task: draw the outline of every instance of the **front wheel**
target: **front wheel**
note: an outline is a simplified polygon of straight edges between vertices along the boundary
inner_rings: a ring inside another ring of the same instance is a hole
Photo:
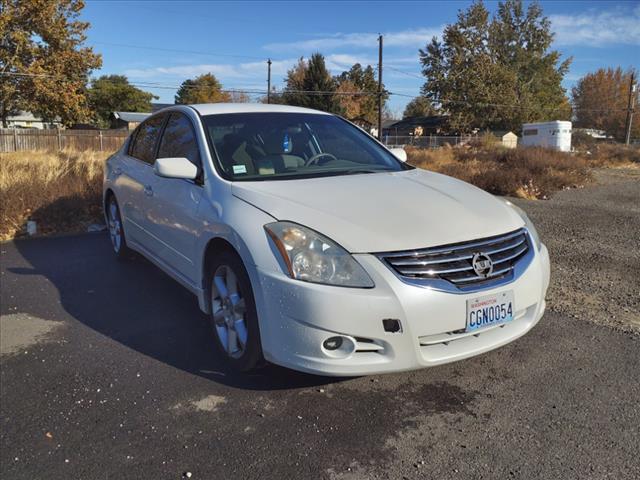
[[[262,360],[262,354],[259,328],[255,303],[250,280],[242,261],[237,254],[228,251],[224,251],[215,256],[209,265],[211,309],[210,313],[211,325],[216,349],[234,370],[245,372],[255,368]]]

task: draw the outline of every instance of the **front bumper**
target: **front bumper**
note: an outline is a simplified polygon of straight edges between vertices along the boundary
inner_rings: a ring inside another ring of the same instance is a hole
[[[549,257],[544,244],[523,274],[510,283],[478,292],[465,294],[443,292],[404,283],[375,256],[364,254],[354,255],[375,282],[375,289],[345,288],[307,283],[291,279],[283,273],[258,269],[260,289],[256,289],[263,352],[268,361],[294,369],[316,374],[335,376],[353,376],[403,371],[438,365],[468,358],[502,346],[525,334],[539,321],[545,310],[545,296],[549,283]],[[515,307],[514,318],[511,322],[469,334],[456,332],[465,329],[466,299],[506,290],[513,290]],[[343,357],[322,348],[323,340],[336,335],[344,335],[355,341],[356,351]],[[382,319],[398,319],[402,330],[396,333],[385,332]]]

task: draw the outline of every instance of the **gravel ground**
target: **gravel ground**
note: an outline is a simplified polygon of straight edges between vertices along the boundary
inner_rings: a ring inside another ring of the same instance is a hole
[[[634,169],[602,169],[594,172],[598,184],[580,189],[559,192],[548,201],[529,201],[517,199],[512,200],[526,210],[536,226],[550,253],[552,270],[552,279],[548,297],[549,307],[552,311],[630,332],[640,333],[640,168]]]

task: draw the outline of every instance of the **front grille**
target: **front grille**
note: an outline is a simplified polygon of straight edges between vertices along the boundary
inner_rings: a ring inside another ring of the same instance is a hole
[[[415,280],[438,280],[445,281],[460,289],[485,285],[513,275],[513,271],[518,262],[526,256],[530,248],[527,234],[524,228],[510,233],[474,241],[454,244],[411,251],[395,252],[379,254],[379,257],[403,278]],[[474,271],[472,260],[476,254],[484,254],[491,259],[493,266],[492,272],[486,276],[480,276]]]

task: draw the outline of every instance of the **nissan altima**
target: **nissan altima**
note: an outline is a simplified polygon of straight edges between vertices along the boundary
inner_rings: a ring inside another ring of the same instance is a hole
[[[335,115],[297,107],[251,104],[207,104],[169,107],[145,119],[106,164],[104,180],[104,209],[115,256],[126,259],[132,250],[142,254],[193,293],[211,321],[211,346],[236,370],[247,371],[266,361],[302,371],[323,375],[348,376],[412,370],[465,359],[504,345],[527,333],[543,316],[550,271],[548,252],[526,214],[512,203],[458,180],[407,165],[404,149],[388,149],[355,125]]]

